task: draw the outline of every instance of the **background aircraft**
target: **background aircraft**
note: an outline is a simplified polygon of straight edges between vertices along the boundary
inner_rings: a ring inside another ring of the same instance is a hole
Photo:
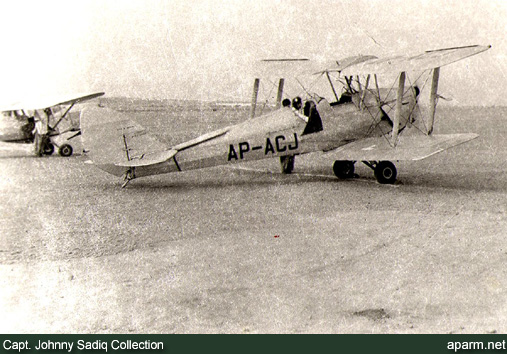
[[[61,156],[71,156],[73,152],[73,139],[81,135],[79,112],[70,112],[75,104],[83,102],[104,95],[102,92],[84,95],[77,95],[72,98],[68,97],[50,97],[27,102],[22,102],[6,106],[0,107],[1,114],[0,125],[0,141],[16,143],[33,143],[35,154],[39,156],[52,154],[56,146]]]
[[[317,68],[314,62],[304,59],[279,59],[262,61],[260,66],[280,76],[277,98],[277,110],[255,118],[255,112],[260,79],[254,81],[251,118],[242,123],[217,130],[176,146],[168,147],[156,140],[134,122],[123,119],[120,113],[106,109],[94,109],[83,113],[82,122],[84,143],[94,163],[100,168],[112,174],[124,177],[124,186],[135,177],[195,169],[279,156],[283,173],[290,173],[293,169],[296,155],[322,150],[335,158],[333,169],[338,178],[354,177],[354,163],[361,161],[371,168],[379,183],[394,183],[397,175],[396,167],[391,161],[422,159],[477,137],[477,134],[454,134],[438,135],[432,134],[435,114],[440,67],[482,52],[491,47],[475,45],[429,51],[416,56],[381,59],[371,56],[359,56],[331,62]],[[328,82],[332,96],[330,100],[304,87],[305,97],[295,97],[281,108],[285,77],[302,70],[311,76],[324,78]],[[425,118],[419,108],[420,93],[429,85],[429,113]],[[389,87],[380,87],[379,77],[396,74]],[[427,77],[421,87],[418,83],[423,75]],[[336,88],[339,84],[343,87],[339,95]],[[419,76],[411,82],[413,72]]]

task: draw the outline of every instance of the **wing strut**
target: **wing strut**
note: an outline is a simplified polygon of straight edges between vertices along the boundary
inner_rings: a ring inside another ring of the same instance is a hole
[[[280,108],[283,96],[284,82],[285,81],[284,78],[280,78],[278,88],[277,98],[276,103],[276,109]]]
[[[370,74],[368,74],[365,85],[364,90],[362,92],[360,102],[360,107],[358,108],[365,108],[364,101],[368,88],[370,79]]]
[[[329,75],[329,72],[326,71],[326,76],[331,86],[333,93],[335,97],[337,103],[339,100],[339,98],[338,97],[334,86]]]
[[[73,108],[76,103],[77,102],[73,102],[70,106],[61,117],[52,128],[53,130],[57,128],[57,127],[60,123],[67,115],[69,111]]]
[[[433,69],[433,73],[431,89],[430,94],[430,112],[427,135],[431,135],[433,130],[434,121],[436,109],[437,99],[437,94],[440,68],[438,67]]]
[[[394,146],[396,145],[398,136],[400,119],[401,115],[403,95],[404,91],[405,77],[406,76],[405,72],[401,72],[399,78],[396,103],[395,115],[393,125],[392,139],[392,143]]]
[[[252,95],[251,110],[250,117],[253,118],[255,117],[255,113],[257,101],[258,93],[259,89],[260,79],[258,78],[256,78],[254,82],[253,92]]]

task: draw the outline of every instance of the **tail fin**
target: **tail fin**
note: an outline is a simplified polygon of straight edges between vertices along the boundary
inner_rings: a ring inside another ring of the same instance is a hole
[[[118,176],[124,175],[126,171],[126,166],[134,159],[139,159],[148,154],[159,151],[168,150],[166,146],[160,142],[153,136],[147,133],[145,129],[132,120],[126,118],[118,112],[105,108],[93,107],[82,112],[81,119],[81,127],[84,147],[93,162],[100,168],[108,172]]]

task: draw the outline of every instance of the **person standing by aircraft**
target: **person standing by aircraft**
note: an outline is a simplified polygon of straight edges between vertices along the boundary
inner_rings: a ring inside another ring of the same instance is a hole
[[[301,97],[297,96],[298,97],[293,98],[292,102],[292,106],[295,111],[299,111],[302,107],[302,101]]]
[[[301,97],[297,96],[292,101],[292,110],[297,117],[301,119],[305,122],[307,123],[308,121],[308,117],[307,117],[301,113],[302,104],[302,100]]]
[[[38,156],[42,156],[44,154],[51,154],[54,148],[51,143],[49,137],[49,131],[48,127],[50,118],[52,114],[50,108],[44,109],[44,113],[46,117],[39,115],[37,111],[35,113],[34,147],[35,154]]]
[[[281,169],[283,174],[289,174],[293,171],[295,162],[295,155],[288,155],[284,156],[280,156]],[[292,99],[292,110],[295,115],[306,123],[308,122],[308,117],[304,116],[300,111],[302,107],[302,98],[298,96]]]

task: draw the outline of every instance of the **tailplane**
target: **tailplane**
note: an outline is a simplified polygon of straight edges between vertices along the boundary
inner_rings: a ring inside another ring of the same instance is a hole
[[[83,111],[81,118],[81,126],[84,146],[87,153],[93,162],[100,168],[108,172],[118,176],[122,176],[126,174],[131,166],[135,165],[136,161],[153,154],[168,150],[166,146],[151,135],[141,126],[130,119],[126,119],[124,115],[111,109],[95,107]]]

